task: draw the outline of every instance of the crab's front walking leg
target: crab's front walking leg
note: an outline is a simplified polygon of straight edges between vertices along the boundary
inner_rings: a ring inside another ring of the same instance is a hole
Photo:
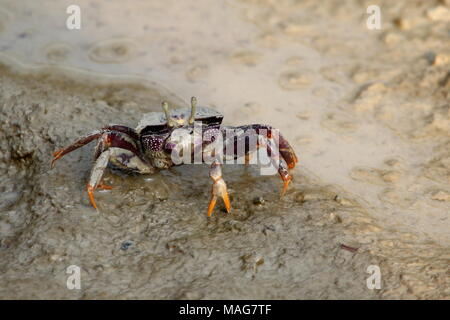
[[[229,213],[231,209],[230,202],[225,181],[223,180],[222,175],[221,165],[219,161],[215,160],[212,164],[210,170],[210,176],[213,181],[212,194],[210,202],[208,208],[208,216],[211,216],[216,203],[219,196],[223,199],[227,212]]]
[[[110,159],[113,149],[108,149],[100,154],[100,155],[95,162],[91,172],[90,179],[87,185],[87,190],[90,201],[93,207],[97,210],[97,206],[95,202],[93,193],[96,188],[107,189],[111,189],[112,187],[104,185],[100,183],[101,179]]]

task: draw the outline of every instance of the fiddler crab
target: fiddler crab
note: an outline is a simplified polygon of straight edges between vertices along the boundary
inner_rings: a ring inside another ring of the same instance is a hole
[[[283,196],[292,178],[289,172],[298,161],[296,154],[285,138],[277,130],[267,125],[256,124],[233,127],[229,126],[221,126],[223,116],[215,110],[205,107],[197,107],[196,97],[191,98],[191,110],[185,109],[169,110],[167,101],[162,103],[163,112],[153,112],[145,114],[135,129],[122,125],[111,124],[80,138],[73,143],[53,153],[51,164],[52,169],[56,160],[94,140],[98,140],[94,154],[94,163],[87,186],[88,195],[93,208],[98,209],[94,197],[94,189],[112,189],[112,187],[101,183],[102,177],[108,165],[113,168],[141,174],[152,174],[161,169],[167,169],[173,166],[188,163],[210,163],[210,177],[213,183],[207,214],[211,216],[218,197],[222,197],[227,212],[230,212],[231,207],[226,185],[222,177],[221,164],[230,160],[245,159],[245,164],[249,164],[253,152],[262,150],[280,176],[284,184],[281,194]]]

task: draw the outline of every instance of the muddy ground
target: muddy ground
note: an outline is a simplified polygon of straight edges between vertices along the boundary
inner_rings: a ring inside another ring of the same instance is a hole
[[[450,218],[450,77],[449,2],[441,1],[379,2],[383,13],[383,29],[369,32],[365,26],[367,2],[266,1],[228,1],[216,6],[194,1],[165,5],[150,0],[151,12],[130,22],[124,39],[122,29],[103,31],[119,2],[100,8],[85,0],[84,5],[109,14],[99,17],[94,31],[87,26],[89,35],[78,34],[74,39],[57,35],[59,28],[48,36],[33,19],[41,21],[43,12],[30,1],[23,8],[11,1],[0,1],[0,170],[0,298],[113,299],[139,298],[156,299],[449,299],[450,295]],[[95,192],[99,210],[91,208],[85,189],[90,170],[93,144],[62,158],[50,171],[51,153],[84,134],[112,122],[135,127],[142,113],[159,110],[162,99],[174,106],[183,106],[194,93],[203,105],[210,105],[224,113],[227,124],[271,122],[291,141],[301,159],[286,197],[279,199],[281,183],[277,176],[260,176],[256,167],[228,166],[223,169],[232,201],[232,214],[226,214],[221,204],[211,219],[206,217],[210,186],[207,166],[184,166],[150,176],[133,176],[108,172],[105,181],[115,189]],[[71,265],[81,266],[81,290],[68,290],[66,268]],[[367,268],[373,264],[381,269],[381,289],[371,290],[367,287]],[[146,24],[140,30],[136,25],[145,17]],[[152,40],[143,36],[156,31]],[[40,13],[26,18],[28,12]]]

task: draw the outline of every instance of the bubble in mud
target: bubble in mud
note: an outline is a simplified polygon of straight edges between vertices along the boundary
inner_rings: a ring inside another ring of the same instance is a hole
[[[358,66],[358,67],[349,72],[349,74],[353,82],[363,85],[369,82],[373,83],[376,82],[382,81],[384,76],[385,77],[389,75],[389,74],[382,70],[380,70],[376,68],[372,68],[364,66]]]
[[[312,94],[316,97],[327,98],[331,97],[333,93],[332,92],[329,88],[323,87],[317,87],[312,89]]]
[[[245,118],[246,119],[250,119],[256,115],[261,114],[263,110],[263,107],[257,102],[251,102],[244,103],[243,107],[238,109],[233,112],[233,116],[234,116],[239,119]]]
[[[450,20],[450,9],[445,7],[446,6],[438,6],[434,8],[432,8],[427,10],[427,15],[430,20],[434,21],[438,21],[449,22]]]
[[[450,193],[449,191],[441,190],[433,190],[429,192],[430,198],[437,201],[448,202],[450,202]]]
[[[355,180],[364,182],[376,185],[380,185],[389,184],[397,182],[401,177],[401,172],[394,170],[383,170],[374,168],[358,167],[354,167],[350,172],[350,177]]]
[[[437,156],[431,160],[425,165],[424,172],[424,176],[434,181],[443,183],[448,184],[450,183],[450,152],[445,152],[441,155]]]
[[[342,218],[337,214],[335,212],[331,212],[328,217],[331,222],[336,223],[340,223],[342,222]]]
[[[297,136],[294,140],[295,144],[302,145],[306,145],[310,144],[313,140],[313,138],[309,136]]]
[[[315,32],[314,27],[310,25],[306,24],[302,24],[294,22],[295,23],[289,23],[283,24],[282,29],[283,33],[289,36],[299,36],[303,37],[308,36],[313,36]]]
[[[324,201],[336,199],[337,193],[325,187],[321,187],[315,186],[317,187],[309,187],[301,191],[296,193],[294,197],[295,201],[301,203],[311,201]]]
[[[302,58],[298,56],[293,56],[288,58],[284,61],[284,65],[291,67],[297,67],[301,66],[304,62]]]
[[[383,42],[388,46],[395,46],[399,44],[403,39],[402,35],[398,33],[392,32],[387,32],[383,37]]]
[[[350,74],[354,71],[347,66],[345,65],[333,65],[331,66],[326,66],[322,67],[318,70],[318,74],[326,80],[336,85],[345,85],[349,79]]]
[[[343,196],[338,194],[335,198],[334,200],[341,205],[344,206],[348,207],[357,206],[357,202],[354,201],[354,200],[344,197]]]
[[[384,161],[384,163],[385,165],[393,168],[401,168],[403,165],[403,160],[402,160],[395,158],[389,158]]]
[[[398,17],[393,20],[393,24],[398,28],[402,30],[410,30],[412,26],[411,21],[411,20],[403,18],[404,17]]]
[[[235,53],[231,56],[231,60],[233,63],[248,66],[255,66],[260,63],[262,59],[262,55],[256,52],[250,51],[240,51]]]
[[[360,92],[355,100],[354,107],[355,111],[371,111],[375,109],[382,99],[383,95],[387,90],[386,86],[382,82],[377,82],[367,86],[362,87]]]
[[[206,77],[209,69],[207,65],[201,64],[203,65],[195,65],[191,67],[187,70],[185,74],[187,79],[191,82],[194,82]]]
[[[258,37],[257,42],[259,44],[263,47],[268,48],[277,48],[279,45],[279,41],[277,37],[271,33],[264,33]]]
[[[132,59],[137,56],[137,52],[138,46],[135,42],[129,39],[110,39],[101,42],[92,47],[89,53],[89,58],[95,62],[104,63],[120,63],[128,61]]]
[[[301,111],[296,114],[296,117],[301,120],[309,120],[311,116],[311,112],[307,111]]]
[[[408,193],[402,192],[394,188],[387,188],[383,190],[378,194],[378,198],[385,203],[388,203],[396,206],[403,209],[411,208],[413,205],[415,201],[415,199],[411,197]]]
[[[45,53],[46,57],[49,61],[57,63],[58,62],[62,62],[66,60],[70,53],[73,49],[68,45],[63,43],[55,43],[48,45],[45,49]]]
[[[332,113],[328,113],[321,122],[322,126],[334,132],[339,133],[346,133],[353,132],[357,130],[359,126],[357,122],[352,120],[351,118],[343,114]]]
[[[282,88],[286,90],[301,90],[307,87],[311,84],[311,78],[310,73],[312,72],[306,71],[301,71],[303,72],[295,71],[289,71],[281,74],[278,82],[281,87]]]
[[[386,182],[391,183],[397,182],[400,178],[401,177],[401,173],[399,171],[389,170],[390,171],[383,172],[381,176],[382,180]]]
[[[440,54],[436,54],[435,59],[434,57],[433,65],[437,66],[444,65],[450,63],[450,54],[442,53],[438,53]]]

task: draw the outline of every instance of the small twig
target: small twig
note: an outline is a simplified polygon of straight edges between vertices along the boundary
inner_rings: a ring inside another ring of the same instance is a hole
[[[340,248],[354,253],[355,252],[360,248],[356,248],[348,246],[344,244],[340,244]]]

